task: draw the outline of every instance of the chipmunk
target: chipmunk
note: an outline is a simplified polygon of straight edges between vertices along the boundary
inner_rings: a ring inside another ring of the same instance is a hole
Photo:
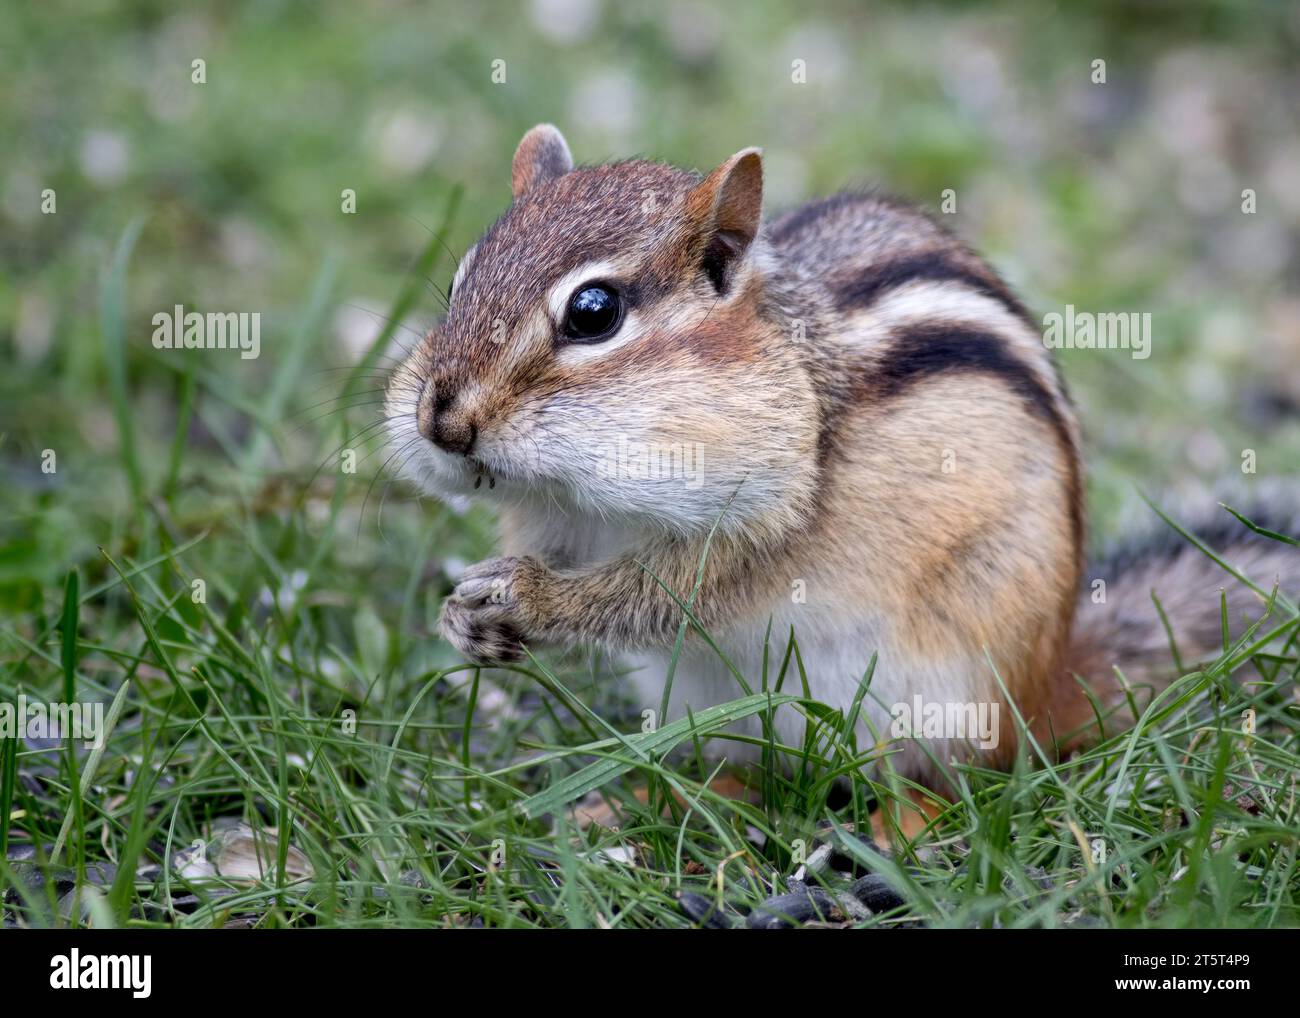
[[[1214,654],[1221,645],[1218,590],[1227,585],[1231,618],[1261,614],[1264,600],[1186,543],[1111,560],[1125,569],[1084,572],[1085,521],[1080,426],[1040,330],[997,273],[946,230],[913,207],[869,193],[846,193],[809,203],[765,224],[761,151],[742,149],[705,176],[641,159],[576,168],[561,132],[545,123],[527,132],[512,159],[513,204],[458,264],[445,319],[412,350],[392,377],[385,410],[393,447],[412,450],[405,472],[436,496],[484,495],[498,506],[503,554],[469,568],[445,602],[439,626],[446,640],[473,663],[504,663],[545,644],[597,643],[627,659],[642,702],[657,708],[686,603],[694,621],[675,668],[668,719],[742,695],[729,666],[694,630],[702,630],[757,689],[770,638],[777,661],[793,632],[813,698],[848,710],[875,654],[879,657],[862,710],[866,732],[888,733],[894,703],[997,704],[1002,724],[994,746],[954,737],[896,740],[893,764],[903,777],[937,790],[950,757],[1006,768],[1018,752],[1011,702],[1045,751],[1063,753],[1102,731],[1124,697],[1115,664],[1133,687],[1156,684],[1173,658],[1151,592],[1157,587],[1185,662]],[[1267,589],[1281,570],[1284,592],[1296,594],[1296,556],[1234,524],[1217,549]],[[775,733],[786,745],[801,745],[803,717],[778,710]],[[754,744],[726,744],[732,763],[758,756]],[[1108,584],[1104,600],[1089,596],[1098,577]]]

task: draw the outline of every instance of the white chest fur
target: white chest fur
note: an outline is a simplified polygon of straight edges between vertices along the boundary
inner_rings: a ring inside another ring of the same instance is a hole
[[[787,594],[760,608],[748,619],[711,634],[727,661],[696,635],[687,640],[674,671],[667,715],[659,717],[672,655],[672,645],[620,654],[620,665],[626,673],[638,712],[652,710],[661,725],[685,716],[688,705],[694,712],[745,695],[732,669],[739,672],[752,691],[775,689],[792,629],[795,635],[812,699],[847,712],[854,701],[875,653],[878,661],[860,709],[858,744],[861,753],[888,737],[895,706],[920,696],[928,703],[964,703],[986,697],[994,684],[989,667],[975,654],[949,660],[917,659],[904,651],[895,638],[897,619],[852,599],[825,596],[834,580],[810,576],[808,586],[824,595],[804,604]],[[584,515],[550,512],[514,520],[508,553],[540,555],[570,568],[581,568],[634,549],[641,537],[634,528]],[[792,707],[781,707],[775,715],[776,737],[787,746],[800,747],[804,740],[806,717]],[[709,757],[750,764],[760,758],[762,746],[717,738],[705,747]],[[783,693],[802,693],[802,677],[793,658],[781,686]],[[755,739],[762,735],[761,721],[754,716],[732,730]],[[909,740],[900,747],[908,760],[915,760],[921,749]],[[933,746],[943,760],[947,754],[941,745]]]

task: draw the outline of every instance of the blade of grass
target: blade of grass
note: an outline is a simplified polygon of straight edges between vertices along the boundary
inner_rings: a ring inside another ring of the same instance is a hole
[[[118,242],[110,267],[101,287],[100,302],[101,325],[106,347],[106,369],[109,390],[117,426],[121,457],[136,506],[143,502],[144,485],[137,454],[127,378],[125,339],[125,292],[127,267],[144,223],[143,218],[137,218],[128,225]]]
[[[0,738],[0,861],[7,857],[15,781],[18,738]]]
[[[92,783],[103,755],[108,739],[111,735],[123,710],[131,683],[127,680],[123,682],[113,700],[105,719],[99,745],[93,747],[82,769],[79,788],[84,791]],[[50,856],[51,865],[57,864],[72,821],[73,813],[69,812],[65,816]],[[77,796],[77,802],[80,803],[81,797],[74,788],[73,794]]]
[[[661,755],[670,751],[694,732],[705,734],[767,709],[790,703],[806,702],[801,698],[786,694],[770,694],[758,693],[706,709],[653,731],[630,736],[625,740],[635,753],[643,757],[653,754]],[[520,808],[525,815],[531,818],[552,812],[637,766],[637,760],[615,756],[600,760],[560,780],[521,803]]]
[[[182,460],[186,451],[189,426],[192,415],[195,389],[195,359],[188,357],[185,361],[185,371],[179,382],[177,421],[170,452],[167,476],[163,489],[164,497],[170,506],[174,499],[179,481]]]
[[[76,676],[79,611],[79,577],[75,568],[66,575],[61,623],[61,659],[64,703],[70,712],[77,709],[77,680]],[[70,732],[62,732],[65,743],[68,784],[71,799],[70,814],[75,825],[77,850],[75,860],[77,878],[73,914],[77,914],[76,906],[85,877],[85,829],[84,810],[78,772],[76,741]],[[69,818],[65,815],[65,827]]]
[[[1267,538],[1300,548],[1300,540],[1257,525],[1245,516],[1226,504],[1220,503],[1222,507],[1252,531]]]

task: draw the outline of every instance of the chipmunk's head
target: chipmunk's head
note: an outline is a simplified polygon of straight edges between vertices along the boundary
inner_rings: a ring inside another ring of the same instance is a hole
[[[675,530],[708,528],[723,513],[740,520],[760,512],[814,443],[806,380],[773,347],[780,326],[764,317],[763,278],[768,257],[761,234],[762,160],[754,148],[736,153],[706,177],[645,160],[574,168],[567,144],[556,128],[542,124],[525,134],[512,161],[513,204],[463,258],[454,277],[446,319],[428,334],[394,375],[386,408],[392,441],[407,451],[405,471],[436,494],[487,494],[524,500],[534,497],[613,515],[648,516]]]

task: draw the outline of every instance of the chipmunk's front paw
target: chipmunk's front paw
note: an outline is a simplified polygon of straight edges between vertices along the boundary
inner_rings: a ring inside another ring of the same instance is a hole
[[[444,603],[440,623],[440,630],[445,639],[471,662],[482,664],[504,663],[518,660],[523,656],[524,644],[535,638],[535,615],[532,595],[546,568],[534,558],[498,557],[473,565],[461,576],[456,586]]]

